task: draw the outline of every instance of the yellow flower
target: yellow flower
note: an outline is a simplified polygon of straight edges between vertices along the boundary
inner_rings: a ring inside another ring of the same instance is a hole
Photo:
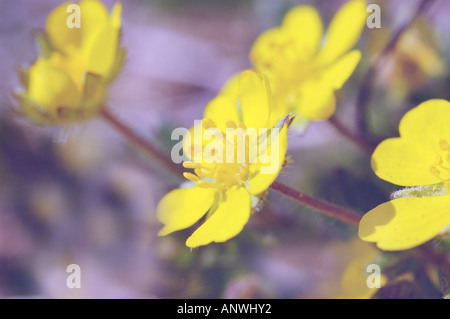
[[[195,170],[191,173],[184,173],[185,177],[191,181],[189,187],[175,189],[162,198],[157,208],[157,217],[164,225],[158,235],[164,235],[190,227],[206,214],[206,221],[185,241],[188,248],[206,245],[212,242],[223,242],[237,235],[243,228],[251,215],[252,209],[276,178],[283,166],[287,147],[287,132],[288,118],[281,119],[276,127],[269,123],[271,108],[270,94],[267,79],[252,71],[244,71],[239,77],[239,108],[237,101],[220,94],[210,102],[205,109],[201,127],[197,128],[201,135],[196,135],[196,127],[192,128],[193,136],[184,139],[188,156],[191,149],[190,161],[183,162],[184,167]],[[258,153],[252,153],[249,149],[258,144]],[[215,138],[210,141],[205,137],[210,132]],[[262,158],[270,153],[270,161]],[[267,136],[275,132],[272,139]],[[251,134],[252,129],[259,135]],[[212,146],[216,147],[212,150],[207,151]],[[243,154],[241,160],[239,154]]]
[[[121,4],[116,2],[110,17],[106,8],[99,0],[83,0],[79,3],[80,13],[80,28],[70,28],[67,21],[70,15],[66,9],[74,2],[67,2],[60,5],[49,14],[46,24],[46,32],[44,38],[44,47],[48,47],[29,69],[22,72],[22,81],[25,90],[16,94],[21,102],[21,112],[36,122],[43,125],[49,125],[69,123],[80,121],[96,116],[103,105],[107,86],[117,75],[122,65],[126,51],[119,48],[121,24]]]
[[[298,6],[291,9],[284,17],[281,26],[270,29],[261,34],[256,40],[250,52],[250,58],[256,71],[266,74],[272,86],[276,107],[273,117],[278,118],[290,112],[296,112],[296,120],[326,120],[334,114],[336,108],[335,91],[341,88],[353,72],[361,57],[360,51],[356,50],[349,51],[357,42],[366,22],[366,4],[364,0],[351,0],[338,11],[330,23],[325,39],[322,44],[323,30],[321,19],[316,9],[310,6]]]
[[[378,146],[372,156],[372,167],[377,176],[389,182],[402,186],[413,187],[402,190],[390,201],[380,205],[369,212],[362,218],[359,227],[359,235],[362,240],[377,243],[378,247],[384,250],[399,250],[410,249],[428,241],[446,230],[450,223],[450,196],[448,191],[450,187],[450,102],[443,100],[429,100],[406,113],[399,125],[400,137],[387,139]]]

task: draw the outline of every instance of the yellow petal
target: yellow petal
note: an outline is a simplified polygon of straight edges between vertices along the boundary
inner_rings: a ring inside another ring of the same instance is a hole
[[[443,100],[430,100],[423,103],[406,113],[399,124],[400,138],[393,138],[383,141],[376,149],[372,157],[372,168],[378,177],[395,184],[405,186],[429,185],[441,182],[441,179],[430,171],[440,153],[440,141],[445,140],[450,142],[450,128],[447,121],[450,117],[450,102]]]
[[[120,2],[116,2],[114,6],[111,13],[111,17],[110,19],[112,27],[118,30],[121,28],[121,23],[122,5]]]
[[[450,195],[430,197],[411,197],[399,198],[380,205],[369,212],[362,219],[359,226],[359,237],[363,240],[370,242],[376,242],[379,248],[390,251],[410,249],[422,244],[430,240],[441,232],[446,227],[450,225],[450,216],[449,212],[450,202]]]
[[[221,202],[216,210],[211,217],[210,217],[187,239],[186,244],[189,247],[196,247],[208,244],[214,242],[224,242],[237,235],[243,228],[247,222],[250,216],[251,206],[251,200],[250,195],[246,189],[233,187],[226,192],[226,198]]]
[[[439,141],[443,139],[450,143],[450,126],[448,125],[450,116],[450,102],[442,99],[432,99],[424,102],[419,105],[405,114],[399,125],[400,136],[412,141],[425,147],[429,143],[437,153],[440,150]]]
[[[284,164],[288,141],[287,134],[287,126],[286,123],[280,131],[279,134],[273,143],[272,143],[267,147],[267,151],[271,160],[265,164],[260,162],[252,164],[252,166],[256,166],[259,172],[255,177],[251,178],[250,183],[250,190],[249,190],[252,195],[257,195],[268,189],[270,185],[274,182],[278,175]],[[276,152],[273,152],[277,150],[278,152],[278,157]],[[270,140],[270,133],[268,137]],[[259,161],[261,160],[259,157]]]
[[[106,78],[112,77],[112,72],[118,55],[120,35],[120,27],[121,23],[120,19],[122,6],[118,2],[114,7],[111,19],[105,23],[102,29],[98,33],[89,49],[88,58],[88,70],[93,73],[98,74]]]
[[[285,99],[280,99],[279,96],[272,95],[274,99],[274,105],[275,106],[271,107],[269,120],[267,124],[267,128],[273,127],[284,117],[292,111],[291,107],[291,103],[287,103]],[[293,121],[295,124],[296,120],[300,120],[301,116],[297,114]]]
[[[392,138],[384,141],[377,146],[372,156],[371,162],[372,168],[376,175],[382,179],[394,184],[404,186],[430,185],[440,182],[438,178],[430,172],[430,168],[437,156],[430,147],[426,145],[423,146],[413,141],[409,141],[398,138]]]
[[[73,2],[65,2],[54,9],[48,16],[46,24],[46,30],[50,41],[56,49],[67,54],[71,52],[74,48],[84,50],[91,47],[92,43],[94,42],[100,31],[108,21],[108,12],[104,5],[99,1],[95,0],[84,0],[79,2],[80,12],[80,28],[68,28],[67,21],[73,13],[67,11],[69,5],[77,3]]]
[[[67,27],[67,20],[71,13],[68,13],[67,10],[68,6],[77,3],[70,1],[72,2],[66,2],[60,5],[53,10],[48,16],[46,23],[46,31],[48,36],[51,43],[57,50],[67,53],[75,47],[77,48],[81,46],[82,36],[82,28],[71,28],[73,29]]]
[[[91,72],[99,75],[105,78],[109,78],[111,76],[113,67],[115,63],[118,52],[119,38],[119,31],[107,26],[100,32],[98,38],[93,44],[88,57],[88,62],[87,69]]]
[[[317,63],[321,65],[326,65],[332,62],[341,56],[353,47],[357,43],[366,23],[367,13],[366,9],[368,4],[363,0],[351,0],[341,7],[335,15],[330,23],[324,43],[324,44],[317,57]]]
[[[51,124],[53,119],[48,115],[50,115],[48,111],[40,105],[35,102],[31,100],[27,93],[23,91],[14,91],[13,94],[20,104],[20,110],[18,110],[21,114],[38,124],[45,125]]]
[[[332,88],[336,90],[340,89],[352,74],[355,69],[361,58],[361,52],[357,50],[354,50],[346,54],[330,65],[321,71],[319,75],[320,80],[325,82],[329,84]]]
[[[48,60],[39,57],[36,62],[30,67],[28,96],[31,100],[45,108],[51,112],[57,112],[57,107],[63,107],[74,108],[78,107],[81,101],[81,95],[75,84],[69,76],[60,69],[56,67]]]
[[[334,114],[336,107],[336,103],[334,91],[330,85],[323,81],[319,81],[311,80],[303,83],[299,89],[299,95],[297,101],[296,101],[299,113],[307,120],[326,120]]]
[[[204,118],[208,118],[215,122],[218,128],[225,132],[226,126],[225,124],[226,120],[231,120],[234,122],[239,122],[239,116],[237,108],[237,96],[233,101],[229,96],[225,95],[219,95],[209,102],[204,111]]]
[[[82,0],[79,4],[81,12],[81,25],[82,39],[81,48],[84,53],[85,51],[87,55],[91,50],[92,46],[95,42],[100,40],[99,37],[100,34],[107,24],[109,20],[109,16],[108,11],[101,1],[95,0]]]
[[[269,117],[269,112],[270,108],[269,104],[270,90],[268,81],[266,77],[255,72],[247,70],[247,71],[242,72],[239,78],[239,97],[240,105],[243,121],[247,127],[260,128],[266,127]]]
[[[179,188],[172,191],[165,195],[158,204],[156,212],[158,220],[165,225],[159,232],[158,235],[163,236],[178,230],[184,229],[191,226],[201,218],[209,209],[212,205],[215,198],[215,190],[208,188],[201,188],[196,186],[191,188]]]
[[[296,46],[298,54],[302,56],[302,60],[307,60],[316,54],[323,35],[323,28],[320,16],[316,9],[311,6],[298,6],[289,10],[285,16],[282,23],[282,28],[290,37]]]
[[[232,75],[226,82],[220,90],[220,95],[224,95],[229,97],[230,99],[234,101],[238,99],[239,91],[239,77],[241,73],[241,72]]]

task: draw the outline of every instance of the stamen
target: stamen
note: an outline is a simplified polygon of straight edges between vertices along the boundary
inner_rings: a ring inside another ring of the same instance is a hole
[[[196,168],[195,170],[195,174],[196,174],[201,178],[205,178],[209,176],[211,172],[205,169],[201,168]]]
[[[189,180],[196,182],[199,187],[204,188],[214,188],[221,192],[226,192],[226,190],[233,186],[244,187],[250,178],[254,176],[259,172],[258,168],[250,164],[249,159],[249,152],[250,136],[246,135],[247,128],[245,124],[241,122],[235,122],[231,120],[226,120],[225,124],[227,128],[239,129],[232,134],[237,137],[232,141],[230,136],[225,136],[226,138],[222,140],[221,146],[225,147],[225,150],[234,150],[234,162],[227,162],[224,158],[223,162],[184,162],[183,167],[190,169],[194,169],[194,173],[184,173],[184,177]],[[212,129],[218,129],[213,120],[206,118],[202,120],[202,125],[205,130]],[[246,152],[244,162],[237,162],[237,151],[243,151],[236,149],[242,145],[243,140]],[[212,157],[216,149],[211,149]],[[236,138],[238,139],[236,143]]]
[[[201,180],[197,182],[197,185],[202,188],[216,188],[216,184],[208,181],[206,181]]]
[[[237,127],[236,123],[234,121],[230,120],[226,120],[225,123],[225,124],[227,128],[231,128],[236,129]]]
[[[431,173],[432,174],[437,177],[440,178],[440,171],[434,166],[430,166],[430,169],[429,169]]]
[[[199,181],[199,177],[193,174],[188,172],[184,172],[183,175],[186,179],[191,180],[189,181],[197,182]]]
[[[237,127],[240,128],[242,128],[244,131],[248,129],[247,128],[246,126],[243,122],[239,122],[238,124],[237,122]]]
[[[442,164],[443,162],[442,157],[438,155],[436,159],[435,160],[434,165],[438,165],[438,166]]]
[[[208,171],[210,174],[214,172],[217,168],[217,164],[215,163],[205,163],[202,165],[202,169]]]
[[[445,151],[449,151],[450,149],[450,144],[445,140],[441,139],[439,142],[439,147],[440,145],[441,150]]]
[[[448,163],[450,163],[450,153],[448,153],[445,158]]]
[[[210,128],[215,128],[217,127],[214,121],[208,118],[206,118],[202,120],[202,125],[205,130],[209,129]]]
[[[229,174],[225,171],[224,170],[216,172],[215,177],[219,180],[223,180],[227,178]]]

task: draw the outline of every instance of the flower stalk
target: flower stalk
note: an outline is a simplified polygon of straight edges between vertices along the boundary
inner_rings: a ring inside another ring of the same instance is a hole
[[[130,128],[116,117],[105,107],[100,111],[101,118],[107,122],[127,139],[132,143],[139,147],[169,171],[171,171],[181,176],[184,170],[182,166],[177,164],[172,161],[170,157],[164,155],[157,147],[152,144],[147,140],[138,135]]]
[[[285,196],[290,198],[312,209],[323,213],[329,216],[334,217],[345,222],[355,225],[358,225],[361,218],[357,213],[334,205],[324,201],[315,198],[290,187],[282,183],[276,181],[269,187],[272,189],[280,193]]]
[[[331,125],[343,136],[346,138],[360,149],[365,153],[370,156],[373,152],[375,150],[375,146],[365,139],[351,131],[346,127],[334,116],[328,120]]]

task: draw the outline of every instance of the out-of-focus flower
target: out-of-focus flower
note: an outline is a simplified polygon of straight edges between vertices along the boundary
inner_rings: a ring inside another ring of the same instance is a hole
[[[322,44],[323,32],[322,21],[316,9],[310,6],[298,6],[291,9],[284,17],[281,26],[270,29],[261,34],[256,40],[250,52],[250,58],[256,71],[267,75],[273,89],[274,101],[276,106],[272,114],[274,118],[279,118],[291,112],[296,112],[296,121],[326,120],[334,114],[336,108],[335,91],[341,88],[353,72],[361,57],[360,51],[351,49],[357,42],[363,30],[367,16],[365,0],[352,0],[347,3],[336,13],[329,26],[328,31]]]
[[[64,143],[55,143],[52,145],[57,156],[62,166],[70,172],[76,174],[88,176],[92,176],[92,173],[99,169],[113,153],[114,144],[108,143],[104,131],[92,126],[90,126],[78,131],[71,132],[71,136],[64,141]]]
[[[357,236],[347,240],[341,240],[335,239],[321,246],[320,258],[315,269],[319,275],[315,282],[315,286],[303,297],[315,299],[364,299],[371,298],[379,291],[379,287],[384,287],[387,282],[387,277],[385,274],[385,268],[387,264],[387,260],[380,250],[373,244],[362,241]],[[376,274],[374,265],[380,266],[380,272]]]
[[[190,227],[206,214],[206,221],[185,241],[188,248],[206,245],[212,242],[224,242],[238,234],[244,227],[259,199],[277,177],[284,163],[287,146],[287,129],[289,118],[285,117],[274,126],[270,121],[270,115],[272,108],[269,86],[266,78],[252,71],[244,71],[239,77],[239,108],[236,100],[230,99],[229,96],[219,95],[210,102],[205,109],[201,127],[197,128],[201,135],[195,135],[196,128],[190,129],[194,134],[185,139],[190,161],[183,163],[184,167],[195,170],[191,173],[184,173],[185,177],[191,181],[189,187],[175,189],[162,198],[157,208],[157,217],[165,225],[158,235],[166,235],[178,230]],[[215,138],[211,141],[204,137],[210,134]],[[250,151],[258,145],[258,153]],[[269,154],[270,159],[264,158]]]
[[[418,21],[399,39],[394,50],[385,58],[383,66],[380,70],[380,82],[385,85],[391,87],[392,95],[400,100],[404,99],[406,95],[423,87],[430,78],[443,78],[446,74],[447,66],[445,60],[440,51],[439,45],[433,41],[433,35],[427,24]],[[379,44],[385,36],[382,35],[383,28],[374,33],[369,42],[373,48],[379,50]]]
[[[339,299],[369,299],[378,291],[376,287],[372,287],[368,285],[368,280],[371,273],[368,269],[368,266],[376,262],[381,252],[372,244],[370,245],[359,240],[358,238],[346,245],[346,249],[352,252],[355,256],[349,263],[342,274],[341,281],[341,292],[335,297]],[[380,273],[379,283],[381,287],[385,285],[387,281],[387,277]]]
[[[359,235],[362,240],[377,243],[378,247],[384,250],[401,250],[413,248],[429,240],[443,232],[450,226],[450,130],[450,103],[445,100],[429,100],[406,113],[399,125],[400,137],[387,139],[378,146],[372,156],[372,167],[377,176],[389,182],[403,186],[411,187],[395,193],[394,199],[375,208],[369,212],[363,217],[359,226]]]
[[[51,125],[77,122],[96,116],[103,105],[108,84],[113,80],[120,70],[124,60],[125,50],[119,48],[120,42],[121,20],[121,3],[116,3],[110,16],[105,6],[98,0],[83,0],[79,2],[80,14],[80,28],[70,28],[67,22],[69,15],[67,8],[74,2],[66,2],[54,9],[47,18],[45,35],[41,38],[42,54],[30,68],[21,72],[21,78],[24,89],[16,94],[21,103],[21,113],[41,125]]]

